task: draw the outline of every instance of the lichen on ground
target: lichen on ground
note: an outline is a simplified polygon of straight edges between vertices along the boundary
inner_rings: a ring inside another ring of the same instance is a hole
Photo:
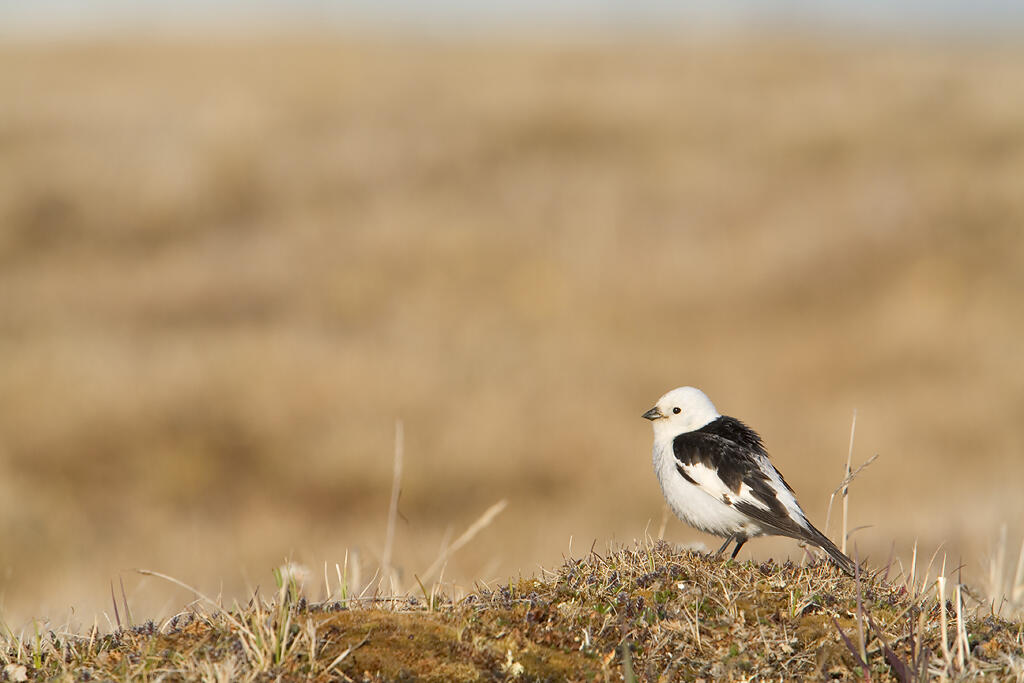
[[[494,589],[481,588],[456,602],[439,595],[429,604],[410,598],[311,604],[285,590],[272,602],[257,601],[233,611],[193,612],[158,625],[152,623],[106,635],[46,636],[27,643],[8,638],[3,654],[2,680],[243,680],[454,681],[552,681],[813,679],[894,681],[981,677],[1024,681],[1023,623],[998,617],[981,605],[955,604],[948,590],[941,606],[935,589],[876,574],[850,579],[828,564],[735,563],[653,542],[567,561],[557,571],[513,581]]]

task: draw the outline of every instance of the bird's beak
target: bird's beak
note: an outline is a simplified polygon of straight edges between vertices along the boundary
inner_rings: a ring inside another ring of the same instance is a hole
[[[652,421],[664,417],[660,410],[655,406],[643,414],[642,417]]]

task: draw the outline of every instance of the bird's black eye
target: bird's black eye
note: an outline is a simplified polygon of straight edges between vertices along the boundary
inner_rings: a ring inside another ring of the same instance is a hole
[[[678,407],[674,407],[672,412],[675,414],[679,414],[681,411],[682,410]]]

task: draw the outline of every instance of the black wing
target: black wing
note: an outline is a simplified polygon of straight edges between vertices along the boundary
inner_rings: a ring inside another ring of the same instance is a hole
[[[672,443],[678,473],[692,483],[698,484],[686,471],[687,466],[702,465],[715,473],[735,496],[729,497],[725,502],[764,525],[768,531],[781,535],[792,536],[799,533],[800,527],[789,515],[788,510],[778,497],[767,474],[762,470],[758,461],[759,457],[766,457],[758,439],[756,447],[753,441],[746,438],[747,446],[705,429],[679,434]],[[752,496],[765,505],[767,510],[739,497],[743,483],[748,486]],[[756,440],[756,434],[750,432]]]
[[[736,496],[725,502],[762,525],[770,533],[807,541],[823,549],[841,569],[852,575],[853,563],[826,537],[805,519],[807,528],[792,519],[787,508],[779,498],[771,480],[760,465],[761,460],[767,461],[768,457],[758,434],[738,420],[723,416],[700,429],[678,435],[672,442],[677,471],[692,484],[698,483],[686,473],[686,467],[699,464],[717,473],[719,477]],[[752,495],[768,509],[763,508],[738,497],[743,483],[749,487]],[[777,470],[775,471],[784,486],[792,494],[792,489]]]

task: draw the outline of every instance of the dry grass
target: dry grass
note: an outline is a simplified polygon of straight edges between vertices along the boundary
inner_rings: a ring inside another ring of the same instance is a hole
[[[186,612],[162,622],[121,629],[109,635],[56,632],[7,640],[0,654],[8,679],[219,681],[313,680],[384,681],[519,681],[806,680],[816,679],[898,681],[998,679],[1024,680],[1024,633],[1020,624],[992,616],[982,605],[970,610],[959,582],[951,594],[946,575],[916,583],[908,577],[860,577],[853,581],[825,563],[808,566],[725,562],[658,543],[567,560],[558,571],[475,591],[456,603],[441,595],[430,601],[341,599],[311,605],[294,582],[282,576],[276,597],[268,602],[257,593],[246,605],[226,612],[206,597]]]
[[[394,420],[404,419],[406,455],[390,562],[408,589],[452,536],[500,498],[510,503],[491,528],[450,560],[443,576],[463,586],[558,562],[568,542],[634,538],[663,511],[649,463],[649,428],[638,416],[663,390],[691,382],[756,427],[816,523],[841,475],[850,413],[859,410],[854,464],[882,454],[862,476],[849,521],[852,548],[879,561],[895,546],[906,564],[914,542],[963,558],[977,583],[989,573],[983,557],[1006,521],[1011,545],[1022,536],[1024,366],[1017,341],[1024,335],[1024,221],[1021,51],[993,46],[815,44],[780,41],[667,44],[376,44],[354,39],[0,46],[0,523],[0,609],[9,624],[39,616],[91,625],[93,614],[109,610],[108,585],[122,577],[136,619],[165,615],[183,597],[129,570],[146,565],[239,600],[284,556],[315,567],[348,561],[367,580],[384,553]],[[741,557],[785,559],[793,544],[765,540],[749,544]],[[669,540],[700,538],[672,521]]]

